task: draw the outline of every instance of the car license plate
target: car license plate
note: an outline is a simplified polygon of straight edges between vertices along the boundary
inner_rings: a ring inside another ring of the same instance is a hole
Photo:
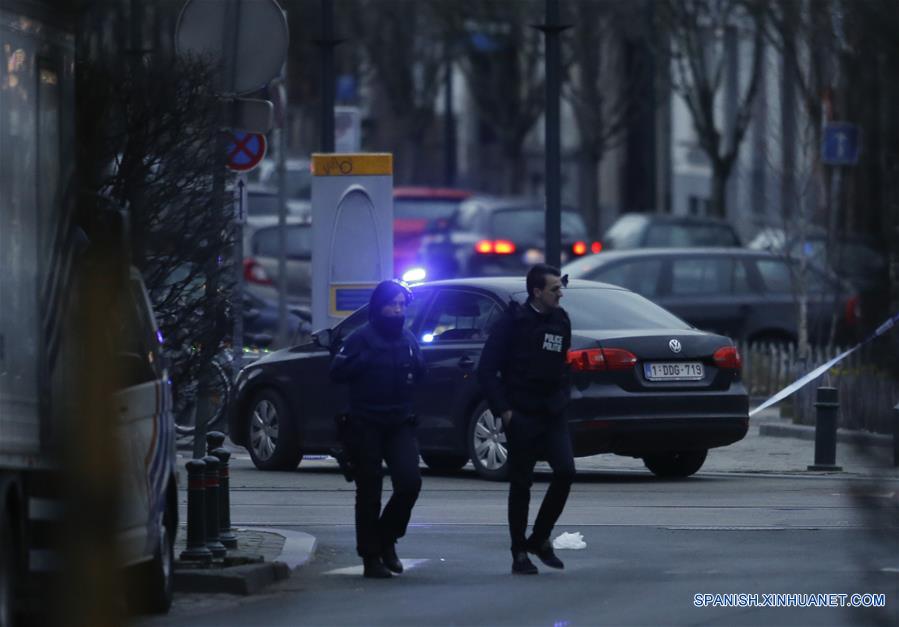
[[[704,375],[704,371],[703,364],[699,362],[655,362],[655,363],[644,363],[644,373],[646,378],[651,381],[690,381],[703,379]]]

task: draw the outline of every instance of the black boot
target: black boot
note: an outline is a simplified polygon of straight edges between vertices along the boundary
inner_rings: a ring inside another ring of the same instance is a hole
[[[399,574],[404,570],[402,562],[398,558],[395,548],[395,544],[389,542],[382,551],[381,558],[385,567],[394,573]]]
[[[380,557],[363,557],[364,567],[363,576],[369,578],[388,578],[392,577],[391,572],[385,566]]]
[[[555,554],[551,542],[548,540],[538,543],[529,538],[527,545],[527,551],[535,555],[546,565],[552,568],[559,569],[564,569],[564,564]]]
[[[538,574],[538,569],[530,560],[525,551],[521,551],[513,553],[512,574],[530,575],[534,575]]]

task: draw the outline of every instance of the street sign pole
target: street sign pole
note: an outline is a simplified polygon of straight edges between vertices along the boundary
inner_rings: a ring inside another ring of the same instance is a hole
[[[277,164],[278,180],[278,242],[279,246],[278,269],[278,343],[282,348],[288,344],[287,306],[287,266],[286,262],[287,246],[287,230],[286,220],[287,212],[286,181],[287,122],[288,118],[287,112],[288,110],[287,101],[289,90],[284,89],[285,99],[283,103],[283,113],[278,131],[278,160]],[[287,82],[287,62],[285,58],[281,72],[281,82]]]
[[[246,175],[242,173],[238,177],[236,189],[237,193],[235,200],[236,210],[234,214],[235,218],[234,267],[234,289],[232,295],[233,336],[233,355],[235,368],[239,370],[243,364],[243,339],[244,335],[243,320],[243,294],[244,290],[243,267],[244,250],[243,245],[243,227],[248,209],[247,204]]]

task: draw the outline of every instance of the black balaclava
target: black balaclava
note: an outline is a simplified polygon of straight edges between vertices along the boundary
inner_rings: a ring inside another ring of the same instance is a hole
[[[368,316],[373,327],[382,336],[389,339],[397,339],[402,335],[403,327],[405,320],[404,316],[389,318],[381,315],[382,308],[393,300],[397,294],[403,294],[408,304],[409,296],[407,289],[395,281],[387,280],[378,284],[370,297]]]

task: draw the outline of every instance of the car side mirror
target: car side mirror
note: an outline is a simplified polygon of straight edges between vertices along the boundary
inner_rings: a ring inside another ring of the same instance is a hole
[[[317,346],[330,350],[332,346],[332,342],[336,339],[334,334],[331,329],[322,329],[312,333],[312,339]]]

